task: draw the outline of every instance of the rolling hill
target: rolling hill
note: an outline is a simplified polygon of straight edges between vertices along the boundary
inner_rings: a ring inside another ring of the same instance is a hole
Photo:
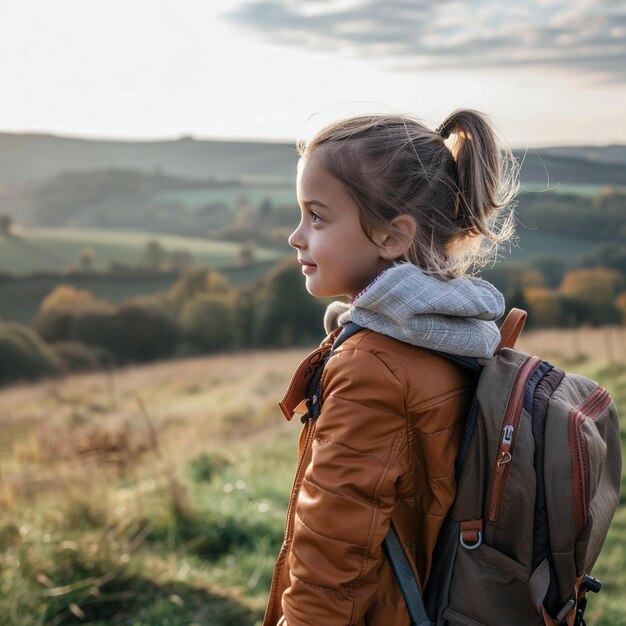
[[[113,168],[134,170],[163,172],[171,175],[197,179],[218,178],[245,180],[272,179],[289,180],[293,178],[297,157],[292,144],[196,140],[190,137],[184,137],[176,140],[135,142],[125,141],[81,139],[49,135],[0,133],[0,185],[13,185],[40,182],[68,171],[82,172]]]
[[[0,133],[0,185],[9,186],[43,181],[68,171],[88,171],[112,168],[161,172],[176,176],[201,179],[211,178],[230,179],[251,182],[272,180],[292,183],[297,157],[293,143],[279,143],[201,140],[190,137],[159,141],[124,141],[70,138],[52,135]],[[626,185],[626,146],[610,146],[604,147],[583,146],[579,147],[555,147],[514,151],[517,158],[523,161],[522,178],[524,182],[546,182],[546,168],[551,181]]]

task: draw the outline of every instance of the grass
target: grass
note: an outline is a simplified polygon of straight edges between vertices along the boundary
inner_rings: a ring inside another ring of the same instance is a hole
[[[117,231],[97,229],[47,228],[19,229],[12,237],[0,237],[0,271],[11,275],[21,275],[37,272],[60,272],[79,265],[81,250],[88,247],[93,250],[93,269],[106,269],[113,261],[134,266],[143,260],[146,244],[155,239],[168,251],[179,250],[190,253],[197,264],[216,267],[236,265],[240,246],[236,243],[147,232]],[[257,261],[262,262],[280,259],[282,253],[260,247],[256,252]]]
[[[44,382],[2,390],[0,401],[2,405],[0,467],[0,613],[16,625],[80,623],[107,624],[254,624],[261,616],[272,567],[281,537],[297,430],[287,428],[274,402],[288,381],[289,373],[301,353],[288,351],[272,355],[254,354],[183,361]],[[268,469],[280,475],[267,482]]]
[[[287,423],[275,405],[303,351],[292,350],[199,358],[45,381],[29,386],[14,386],[0,391],[0,622],[17,626],[79,624],[253,626],[261,619],[275,557],[282,539],[284,517],[295,463],[299,423]],[[626,416],[626,366],[618,358],[624,351],[608,352],[606,346],[626,340],[625,330],[595,331],[528,333],[522,337],[521,347],[546,356],[556,364],[593,377],[609,388]],[[615,626],[626,624],[626,500],[625,495],[594,573],[605,583],[601,594],[589,600],[588,624]],[[610,343],[601,339],[608,332]]]

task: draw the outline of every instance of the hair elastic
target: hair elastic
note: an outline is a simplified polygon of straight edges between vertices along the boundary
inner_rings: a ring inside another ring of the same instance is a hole
[[[451,133],[449,129],[447,127],[445,123],[435,129],[435,132],[445,140],[449,137]]]

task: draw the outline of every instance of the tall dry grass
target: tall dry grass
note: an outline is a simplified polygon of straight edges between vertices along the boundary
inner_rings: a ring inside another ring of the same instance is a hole
[[[581,360],[591,360],[599,363],[618,364],[626,364],[626,327],[585,327],[566,329],[547,329],[524,332],[519,339],[517,347],[527,352],[541,356],[548,360],[552,359],[556,362],[575,362]]]

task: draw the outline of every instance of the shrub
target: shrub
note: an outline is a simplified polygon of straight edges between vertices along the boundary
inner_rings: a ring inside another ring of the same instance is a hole
[[[234,345],[234,310],[231,301],[224,296],[207,294],[200,294],[184,304],[180,316],[180,323],[183,334],[188,341],[199,346],[209,352],[214,352]]]
[[[174,351],[179,339],[179,329],[175,319],[164,307],[156,303],[129,301],[120,306],[116,317],[120,324],[127,339],[123,347],[122,355],[131,360],[151,360],[170,356]]]
[[[38,337],[36,333],[27,327],[17,323],[7,322],[0,322],[0,384],[29,379],[34,379],[44,376],[58,373],[59,366],[54,353],[48,345]]]
[[[82,312],[76,316],[72,338],[83,343],[106,348],[116,355],[124,355],[129,338],[129,334],[118,319],[115,310],[93,308]]]
[[[97,300],[87,292],[82,292],[66,286],[59,286],[43,302],[35,323],[36,331],[46,340],[52,342],[74,342],[67,355],[69,368],[73,367],[72,362],[74,358],[86,366],[91,360],[84,351],[81,357],[77,354],[76,342],[105,349],[122,361],[143,361],[169,356],[174,352],[179,338],[179,329],[173,316],[157,298],[136,298],[117,307],[105,301]],[[60,352],[68,352],[64,347]]]
[[[45,340],[51,343],[70,340],[74,334],[74,327],[77,313],[70,309],[58,309],[50,308],[46,310],[40,309],[35,321],[34,326],[37,333]]]
[[[76,311],[89,309],[100,304],[106,304],[106,301],[96,299],[90,291],[76,289],[73,286],[61,284],[54,288],[42,302],[40,306],[40,311],[45,312],[52,310],[71,310]]]
[[[73,341],[56,342],[53,347],[56,357],[61,369],[65,373],[70,373],[87,371],[91,371],[97,369],[103,365],[100,354],[95,350],[79,342]]]
[[[39,335],[48,342],[69,341],[77,339],[77,320],[84,315],[95,311],[101,314],[114,312],[115,308],[112,304],[104,300],[98,300],[90,292],[76,289],[68,285],[59,285],[43,300],[35,321],[35,328]]]

